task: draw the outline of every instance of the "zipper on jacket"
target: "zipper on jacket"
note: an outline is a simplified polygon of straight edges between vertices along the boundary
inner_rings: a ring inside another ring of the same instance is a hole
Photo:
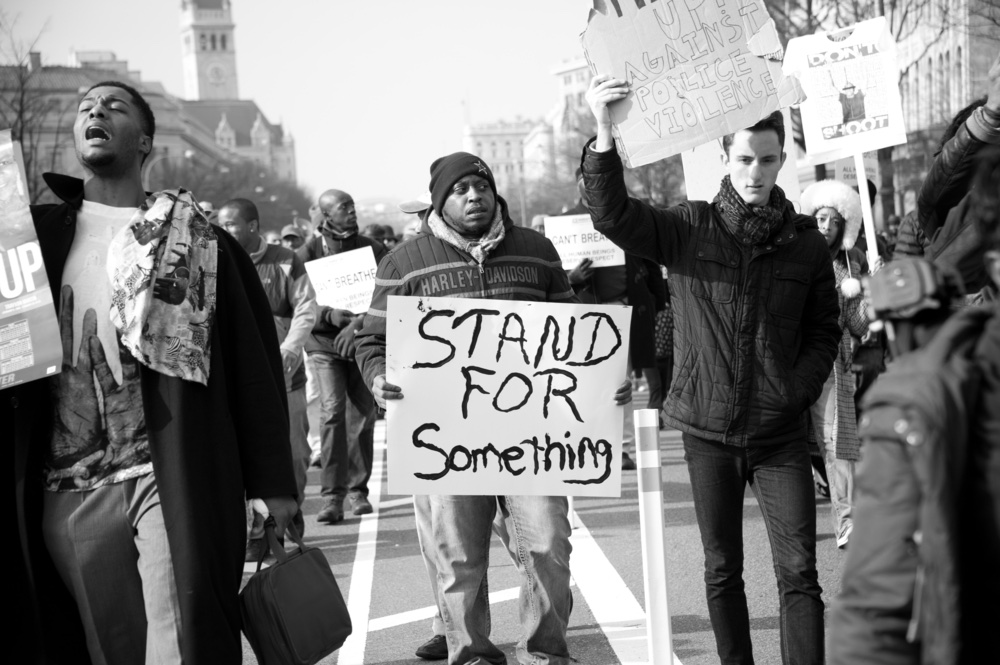
[[[485,272],[484,267],[482,263],[476,263],[479,271],[481,283],[481,294],[484,299],[488,297],[487,289],[486,287]]]

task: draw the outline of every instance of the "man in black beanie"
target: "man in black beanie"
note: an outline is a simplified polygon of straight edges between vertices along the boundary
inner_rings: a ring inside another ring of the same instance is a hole
[[[357,340],[357,361],[380,407],[389,399],[402,399],[402,388],[386,382],[386,316],[388,296],[460,296],[523,301],[572,302],[576,301],[554,246],[542,234],[513,224],[505,201],[497,195],[493,173],[481,158],[461,151],[441,158],[432,163],[430,187],[432,208],[424,224],[423,234],[399,246],[380,263],[372,302]],[[565,497],[521,496],[434,496],[429,497],[431,508],[430,530],[418,534],[437,570],[439,597],[448,640],[449,663],[506,663],[505,655],[489,640],[489,611],[487,601],[478,593],[489,563],[489,535],[498,506],[507,531],[514,540],[507,549],[518,556],[517,565],[525,579],[521,597],[522,637],[517,646],[518,662],[563,665],[571,662],[565,636],[573,600],[569,584],[570,528]],[[631,399],[630,383],[624,383],[614,397],[622,405]],[[467,270],[474,263],[480,270]]]

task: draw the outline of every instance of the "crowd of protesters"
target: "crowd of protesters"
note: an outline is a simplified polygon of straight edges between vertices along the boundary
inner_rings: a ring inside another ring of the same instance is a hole
[[[582,149],[576,202],[560,213],[590,215],[594,228],[626,251],[623,267],[565,269],[540,220],[516,224],[486,162],[462,151],[432,161],[427,194],[399,206],[415,217],[402,234],[375,223],[361,228],[352,195],[333,188],[321,194],[306,219],[266,232],[256,206],[247,198],[200,204],[185,190],[145,193],[139,174],[155,140],[155,117],[140,93],[123,82],[103,81],[82,95],[73,134],[84,180],[46,173],[46,182],[62,203],[32,208],[59,320],[64,356],[61,374],[3,392],[0,426],[15,449],[16,627],[24,663],[240,663],[238,595],[244,561],[263,558],[262,512],[301,534],[307,467],[319,466],[323,504],[315,519],[330,526],[374,510],[368,499],[375,422],[386,402],[423,387],[393,385],[386,376],[388,296],[420,296],[422,281],[492,261],[538,266],[488,282],[484,270],[439,295],[523,301],[630,304],[633,318],[627,372],[613,402],[626,406],[621,465],[630,470],[632,375],[646,374],[650,406],[661,410],[661,426],[680,429],[703,549],[707,607],[721,663],[754,662],[743,570],[743,503],[749,485],[763,513],[778,583],[783,663],[970,663],[988,660],[1000,589],[1000,212],[1000,57],[989,70],[989,94],[962,111],[948,127],[911,214],[886,220],[882,237],[864,239],[859,191],[834,179],[806,188],[797,210],[775,182],[786,161],[784,120],[778,112],[722,139],[726,174],[715,199],[656,208],[629,195],[607,105],[627,97],[628,83],[598,74],[586,94],[598,132]],[[487,580],[490,532],[499,535],[523,579],[519,663],[573,663],[566,634],[572,608],[570,527],[565,496],[414,496],[417,533],[438,613],[417,656],[456,664],[507,662],[490,638]],[[305,263],[360,248],[371,248],[378,266],[374,296],[366,313],[318,305]],[[822,591],[816,569],[817,491],[829,497],[837,545],[844,553],[841,589]],[[864,243],[877,242],[879,259],[869,264]],[[248,526],[247,501],[256,507],[256,521]]]

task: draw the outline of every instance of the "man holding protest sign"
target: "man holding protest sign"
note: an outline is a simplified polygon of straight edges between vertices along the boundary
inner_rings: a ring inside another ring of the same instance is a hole
[[[354,515],[371,514],[372,508],[367,498],[373,458],[375,406],[355,362],[355,334],[362,324],[364,314],[320,305],[314,329],[306,346],[320,391],[321,423],[321,493],[326,503],[317,516],[319,522],[333,524],[343,520],[345,498],[350,501]],[[376,265],[387,252],[382,243],[359,235],[354,201],[350,195],[338,190],[328,190],[319,197],[318,225],[313,238],[297,250],[299,257],[306,262],[370,246]]]
[[[815,564],[816,512],[809,455],[806,445],[806,409],[817,399],[832,368],[840,337],[834,275],[827,247],[814,219],[796,214],[775,182],[784,161],[784,125],[780,111],[723,139],[728,173],[714,202],[688,202],[660,211],[629,197],[615,145],[608,105],[628,96],[627,82],[600,74],[594,78],[586,96],[597,121],[598,137],[585,147],[582,161],[587,197],[594,226],[624,249],[667,266],[673,280],[675,379],[665,406],[665,421],[681,430],[705,556],[708,607],[722,663],[753,663],[749,619],[743,584],[742,512],[746,483],[753,488],[768,528],[778,582],[781,613],[781,649],[784,662],[823,663],[823,604]]]
[[[269,302],[278,334],[288,402],[291,449],[298,493],[298,508],[293,523],[301,537],[304,530],[304,522],[301,508],[304,497],[310,454],[305,389],[306,378],[302,355],[304,346],[316,320],[316,308],[315,295],[301,260],[291,249],[267,243],[260,233],[259,213],[254,203],[246,199],[238,198],[226,202],[218,211],[218,224],[224,228],[237,240],[253,261]],[[256,561],[260,550],[267,548],[261,527],[248,545],[247,560]],[[261,516],[256,516],[258,523],[262,524]]]
[[[386,382],[386,318],[389,296],[460,296],[519,301],[571,302],[575,299],[554,246],[539,233],[512,224],[505,201],[498,196],[492,171],[479,157],[459,151],[432,163],[430,185],[433,207],[424,225],[425,233],[399,246],[379,267],[376,290],[358,342],[358,361],[378,403],[403,398],[403,388]],[[570,528],[565,497],[537,496],[475,496],[431,495],[431,533],[422,534],[438,571],[439,596],[447,634],[449,663],[506,663],[503,653],[489,639],[489,606],[478,593],[488,567],[489,535],[498,507],[512,540],[509,549],[524,580],[521,596],[522,638],[517,648],[520,663],[569,664],[566,631],[573,600],[569,585]],[[616,403],[623,404],[631,399],[630,383],[624,383],[615,394]],[[427,386],[408,386],[414,391]]]

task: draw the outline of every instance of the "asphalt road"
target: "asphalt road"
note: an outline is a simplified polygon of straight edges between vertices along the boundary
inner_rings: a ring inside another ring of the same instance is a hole
[[[376,463],[370,490],[377,513],[361,518],[352,516],[335,526],[319,525],[314,518],[322,506],[317,470],[311,469],[306,504],[306,545],[323,548],[350,609],[355,633],[340,650],[320,662],[324,665],[407,665],[426,662],[415,657],[414,649],[431,636],[432,596],[418,546],[410,497],[385,495],[384,422],[379,421],[376,431]],[[642,553],[636,471],[623,472],[621,498],[575,499],[574,508],[578,524],[573,536],[574,607],[568,632],[571,655],[579,662],[596,665],[647,662]],[[703,557],[679,432],[659,432],[663,482],[667,586],[675,664],[704,665],[719,663],[704,596]],[[780,663],[777,590],[766,533],[756,500],[748,490],[744,505],[745,578],[755,659],[759,664]],[[519,633],[517,601],[518,577],[500,540],[493,538],[489,574],[493,640],[513,665]],[[819,575],[826,603],[838,589],[843,553],[836,549],[828,500],[817,500]],[[244,663],[257,663],[246,642]],[[645,397],[637,392],[637,404]]]

